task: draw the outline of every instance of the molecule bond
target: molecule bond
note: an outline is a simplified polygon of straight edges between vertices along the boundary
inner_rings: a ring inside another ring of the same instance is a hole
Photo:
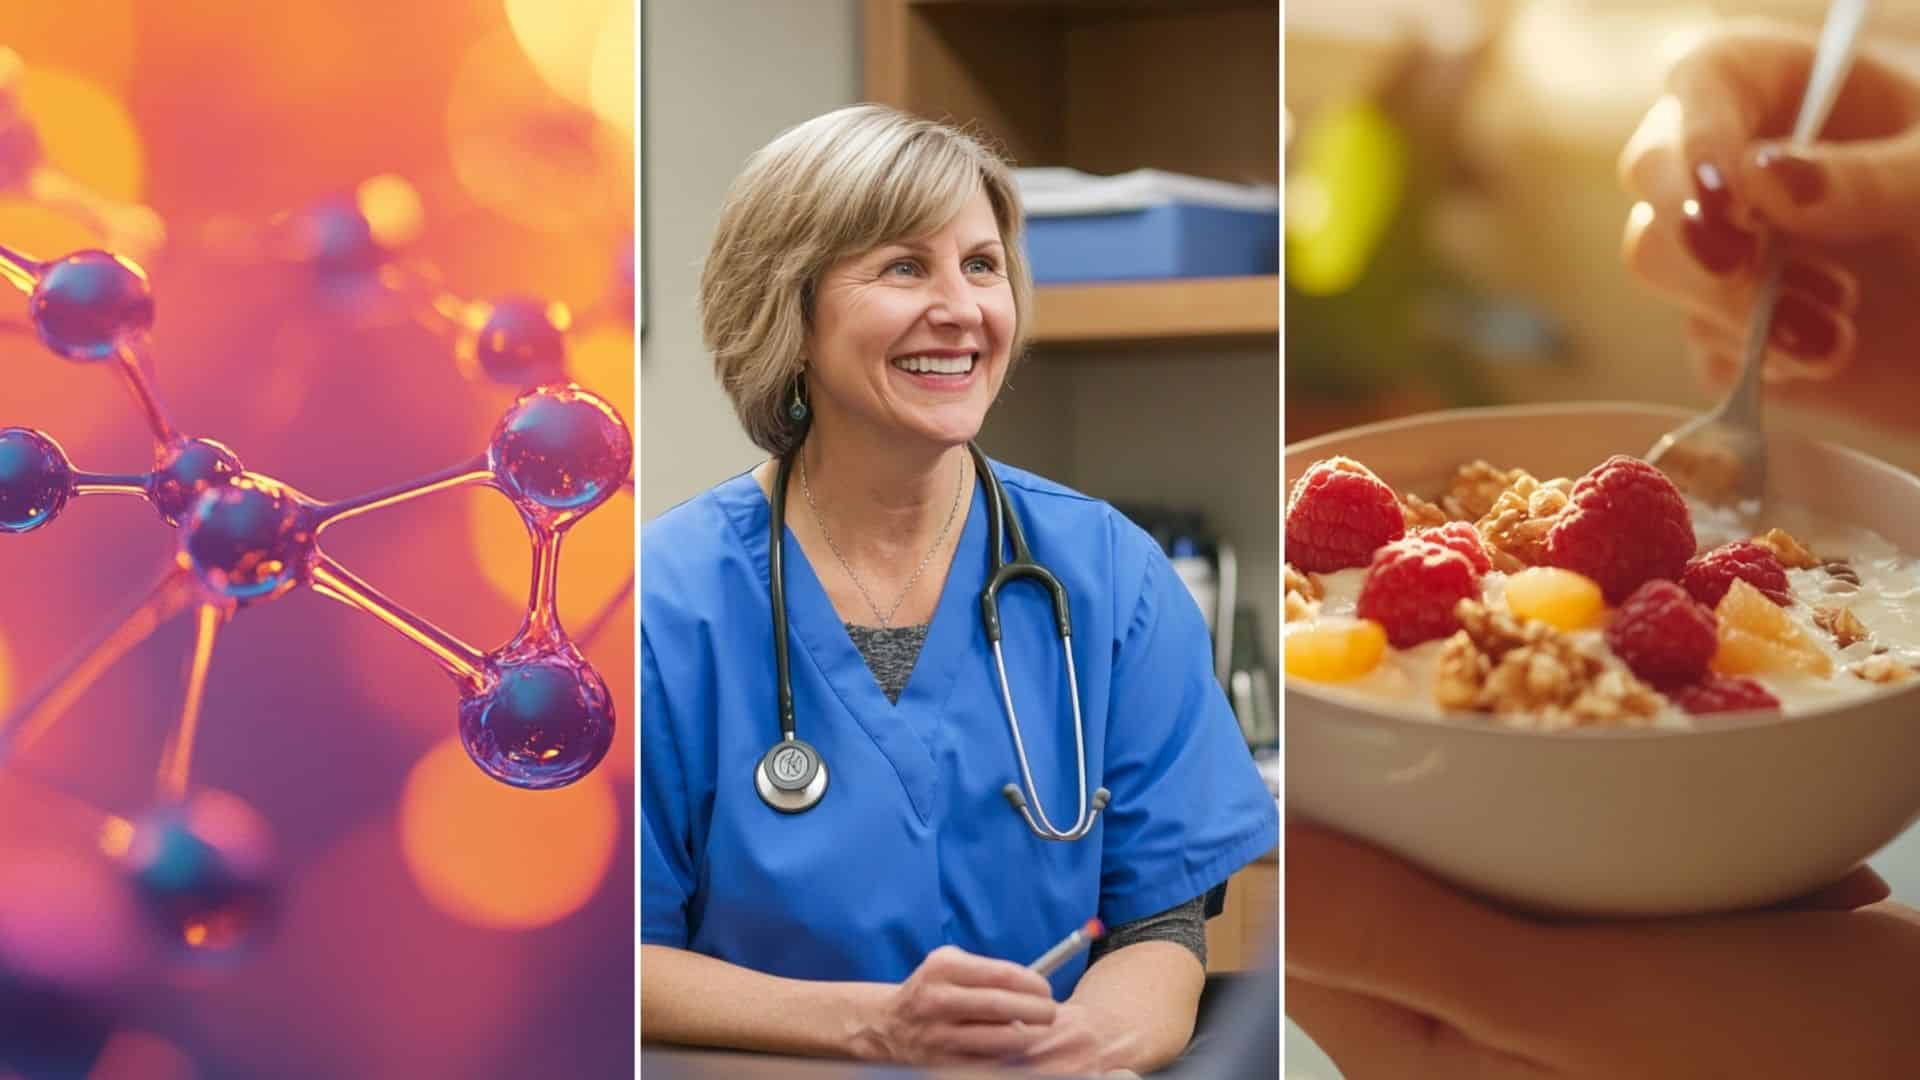
[[[170,422],[151,384],[153,295],[147,276],[134,259],[103,251],[82,251],[46,263],[0,246],[0,276],[27,294],[34,328],[48,350],[76,364],[111,366],[128,389],[154,440],[153,468],[137,475],[79,471],[52,435],[23,427],[0,428],[0,533],[23,533],[51,526],[76,495],[117,494],[144,498],[177,534],[177,556],[126,614],[0,720],[0,756],[16,756],[47,730],[85,686],[164,622],[191,608],[197,627],[180,716],[161,755],[156,807],[135,820],[109,818],[104,846],[119,859],[146,905],[171,938],[203,953],[230,950],[264,913],[271,860],[264,826],[232,798],[189,786],[191,759],[216,639],[237,612],[305,587],[374,617],[424,650],[453,678],[458,692],[458,731],[468,754],[487,775],[518,788],[545,789],[568,785],[590,772],[610,749],[616,717],[608,689],[556,615],[560,548],[569,528],[632,482],[633,446],[629,428],[609,401],[564,379],[564,342],[538,308],[498,305],[474,345],[480,369],[526,383],[499,419],[481,453],[423,478],[341,500],[322,501],[245,467],[232,448],[183,433]],[[529,610],[511,641],[485,652],[395,603],[325,553],[322,535],[340,521],[464,485],[501,491],[525,522],[533,549]]]

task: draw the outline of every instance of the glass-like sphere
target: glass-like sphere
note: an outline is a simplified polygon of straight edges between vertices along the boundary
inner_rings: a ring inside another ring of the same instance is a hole
[[[374,269],[386,259],[387,254],[375,237],[370,221],[352,199],[332,198],[314,204],[296,214],[291,221],[292,241],[295,258],[323,274],[338,274]]]
[[[244,472],[242,464],[232,451],[219,442],[196,438],[165,447],[158,452],[154,471],[148,478],[148,491],[153,504],[168,525],[177,526],[201,494],[213,487],[223,485]]]
[[[40,337],[47,347],[68,360],[93,362],[112,359],[123,345],[150,330],[154,320],[154,302],[150,282],[142,269],[130,260],[104,251],[92,250],[71,254],[46,266],[30,299],[30,313]]]
[[[200,791],[184,803],[159,806],[136,820],[119,861],[139,902],[164,940],[188,954],[212,958],[229,954],[255,940],[270,916],[275,887],[275,869],[270,829],[262,817],[238,798],[216,791]]]
[[[461,700],[459,711],[460,735],[468,754],[485,773],[504,783],[525,789],[548,789],[569,785],[591,771],[609,751],[615,730],[614,706],[604,681],[571,643],[523,651],[510,650],[488,660],[488,687]]]
[[[272,480],[245,473],[225,485],[202,492],[182,522],[181,551],[187,563],[207,588],[219,595],[244,603],[274,598],[308,579],[316,547],[311,512],[294,495]]]
[[[456,342],[456,359],[469,377],[482,376],[495,383],[518,389],[564,380],[567,357],[566,325],[568,318],[565,307],[513,296],[487,304],[477,327],[464,332]]]
[[[73,494],[74,471],[64,451],[55,440],[41,432],[21,427],[0,428],[0,534],[25,533],[48,523],[62,510]]]
[[[535,522],[551,527],[563,526],[601,504],[625,481],[632,469],[633,441],[624,420],[604,398],[574,385],[540,387],[521,396],[505,414],[490,438],[487,456],[495,483]]]

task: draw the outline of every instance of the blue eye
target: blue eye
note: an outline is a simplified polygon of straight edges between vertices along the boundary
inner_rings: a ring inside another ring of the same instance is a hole
[[[994,273],[997,269],[997,263],[989,257],[983,256],[977,256],[967,260],[965,264],[968,273],[975,274],[987,274]]]
[[[919,271],[918,265],[911,260],[898,260],[887,265],[882,274],[895,275],[896,271],[903,270],[916,275]]]

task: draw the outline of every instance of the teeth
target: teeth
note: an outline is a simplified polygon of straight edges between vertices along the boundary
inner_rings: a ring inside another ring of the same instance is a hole
[[[894,366],[906,371],[916,373],[963,374],[969,373],[975,363],[975,355],[959,357],[914,356],[895,358],[892,362]]]

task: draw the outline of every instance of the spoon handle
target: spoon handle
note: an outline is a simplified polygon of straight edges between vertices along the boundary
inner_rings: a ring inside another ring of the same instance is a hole
[[[1843,86],[1857,50],[1858,37],[1872,6],[1870,0],[1835,0],[1828,8],[1790,141],[1792,145],[1803,147],[1813,142],[1829,116]],[[1729,400],[1726,412],[1757,419],[1759,408],[1759,375],[1769,340],[1773,311],[1778,296],[1784,257],[1778,246],[1769,242],[1744,348],[1739,382]]]

